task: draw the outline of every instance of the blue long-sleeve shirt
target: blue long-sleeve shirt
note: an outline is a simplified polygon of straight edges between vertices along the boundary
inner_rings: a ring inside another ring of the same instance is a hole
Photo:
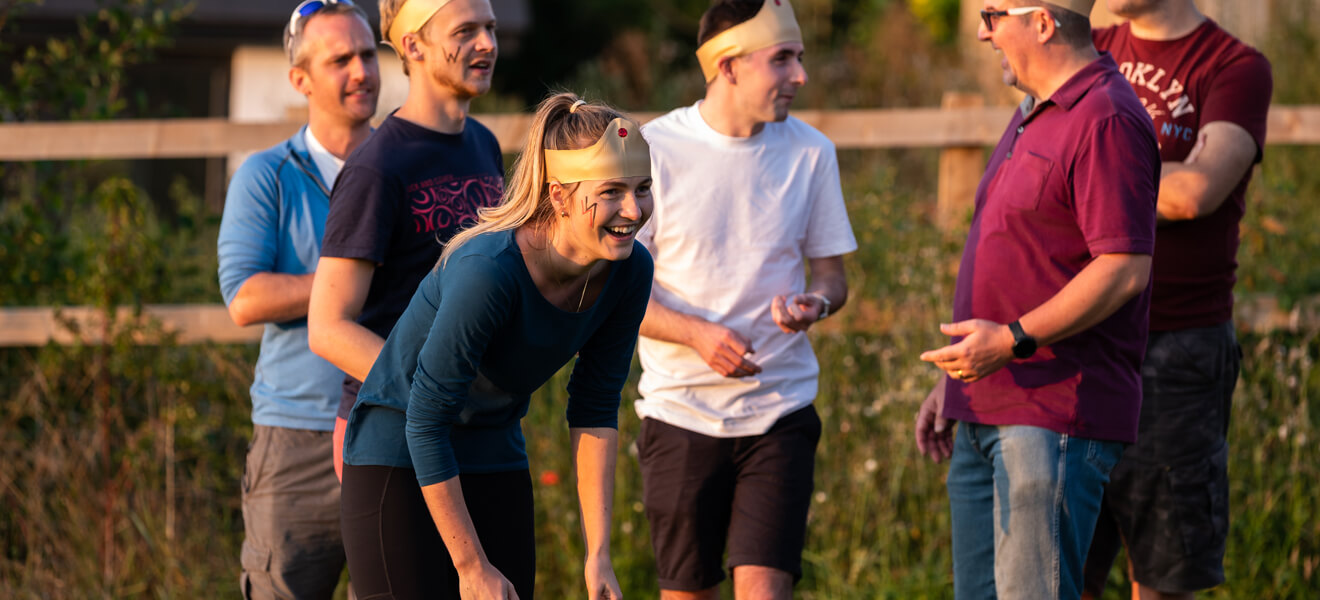
[[[531,394],[576,354],[577,358],[568,387],[567,423],[571,427],[616,427],[620,393],[628,375],[639,327],[649,298],[653,267],[649,253],[636,242],[629,258],[612,264],[604,288],[594,304],[580,313],[565,312],[547,301],[533,283],[512,230],[478,236],[460,247],[444,266],[427,275],[389,337],[361,389],[346,431],[344,458],[347,464],[414,468],[421,486],[442,482],[462,472],[483,473],[525,469],[528,465],[520,421],[527,412]]]

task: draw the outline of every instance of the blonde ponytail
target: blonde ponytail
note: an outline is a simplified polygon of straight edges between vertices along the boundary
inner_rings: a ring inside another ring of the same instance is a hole
[[[481,234],[515,229],[527,224],[535,228],[547,228],[553,223],[554,210],[549,199],[544,150],[573,150],[588,147],[600,138],[608,124],[623,114],[606,105],[586,102],[571,92],[561,92],[549,96],[539,104],[521,154],[515,162],[505,186],[501,204],[479,210],[477,224],[457,234],[446,244],[437,268],[444,264],[457,248]]]

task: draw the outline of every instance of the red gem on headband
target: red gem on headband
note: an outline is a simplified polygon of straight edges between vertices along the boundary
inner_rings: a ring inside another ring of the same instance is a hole
[[[620,128],[618,131],[618,136],[622,138],[622,137],[626,137],[628,135],[628,131],[624,128]]]

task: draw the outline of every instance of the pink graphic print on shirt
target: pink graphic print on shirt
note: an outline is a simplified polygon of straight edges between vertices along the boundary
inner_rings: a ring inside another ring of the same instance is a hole
[[[478,209],[497,205],[501,199],[504,181],[503,177],[495,175],[474,175],[470,176],[445,176],[432,179],[409,186],[407,194],[415,232],[425,233],[464,228],[476,222]]]

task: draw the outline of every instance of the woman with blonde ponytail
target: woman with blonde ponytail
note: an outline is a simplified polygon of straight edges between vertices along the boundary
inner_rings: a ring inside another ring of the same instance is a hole
[[[546,98],[538,107],[524,151],[515,164],[500,205],[483,210],[478,224],[454,237],[389,336],[349,418],[345,441],[342,504],[345,547],[357,596],[405,598],[532,598],[535,562],[531,479],[520,424],[533,392],[576,355],[568,390],[567,411],[587,555],[583,571],[589,599],[621,598],[611,561],[609,536],[620,396],[649,296],[653,268],[650,255],[634,238],[652,210],[649,150],[635,123],[609,107],[563,93]]]

